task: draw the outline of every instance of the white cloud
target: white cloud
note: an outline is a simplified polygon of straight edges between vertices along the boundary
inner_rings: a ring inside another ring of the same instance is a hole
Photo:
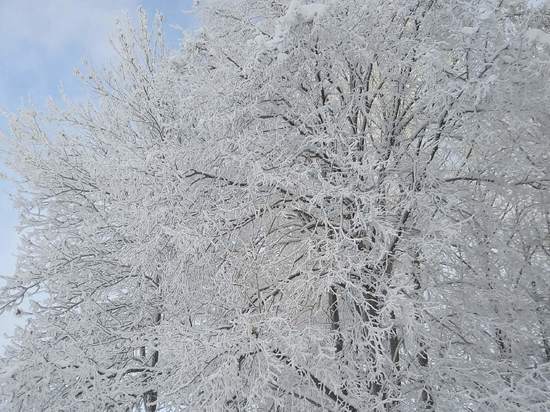
[[[4,0],[0,2],[0,57],[10,56],[10,62],[17,64],[16,55],[26,57],[31,53],[39,53],[43,57],[52,57],[65,55],[69,48],[75,50],[93,61],[100,62],[109,56],[108,38],[113,29],[114,20],[124,10],[134,11],[138,6],[138,2],[134,0]]]

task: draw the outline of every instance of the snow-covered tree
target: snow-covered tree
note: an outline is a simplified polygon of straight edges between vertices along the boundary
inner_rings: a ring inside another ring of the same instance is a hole
[[[13,122],[10,163],[22,178],[19,200],[23,239],[17,272],[2,293],[2,306],[9,310],[37,293],[32,320],[15,338],[2,360],[6,366],[0,384],[4,405],[15,410],[311,410],[381,411],[450,410],[544,411],[550,407],[550,218],[549,199],[550,61],[548,5],[530,1],[341,0],[335,1],[202,0],[196,9],[204,26],[173,55],[165,53],[158,25],[150,36],[144,16],[137,30],[122,31],[116,45],[121,64],[110,71],[82,76],[98,96],[98,103],[53,112],[59,134],[46,133],[34,112]]]

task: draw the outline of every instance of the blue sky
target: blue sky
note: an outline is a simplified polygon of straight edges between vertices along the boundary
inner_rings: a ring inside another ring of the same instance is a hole
[[[109,36],[113,31],[115,19],[125,11],[134,17],[139,6],[143,6],[152,15],[157,9],[165,16],[167,44],[174,49],[179,43],[180,31],[170,26],[179,26],[185,29],[194,28],[197,23],[186,11],[191,9],[193,0],[0,0],[0,112],[14,112],[30,104],[39,109],[44,108],[48,98],[58,99],[61,84],[66,95],[77,99],[87,95],[74,75],[75,69],[82,66],[84,58],[97,67],[108,65],[114,59],[109,44]],[[14,272],[17,241],[17,216],[8,194],[14,189],[8,182],[0,178],[0,276]],[[0,315],[0,348],[5,344],[4,333],[11,333],[16,322],[13,315]],[[9,133],[7,120],[0,116],[0,134]],[[0,173],[6,172],[0,162]]]

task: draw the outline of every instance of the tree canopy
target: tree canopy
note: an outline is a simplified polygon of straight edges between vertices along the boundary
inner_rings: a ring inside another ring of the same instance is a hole
[[[158,15],[151,30],[144,13],[137,27],[121,26],[115,43],[119,64],[104,71],[90,70],[80,76],[98,99],[41,115],[30,110],[13,119],[7,162],[20,177],[17,204],[22,220],[17,270],[0,293],[0,308],[10,311],[29,301],[33,314],[25,328],[19,329],[1,359],[0,404],[9,411],[219,411],[544,411],[550,408],[550,7],[544,2],[501,0],[438,1],[434,0],[203,0],[195,7],[203,28],[184,39],[180,50],[167,52],[162,41],[162,20]]]

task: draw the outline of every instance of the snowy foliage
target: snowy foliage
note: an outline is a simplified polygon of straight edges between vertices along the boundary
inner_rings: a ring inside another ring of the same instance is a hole
[[[30,111],[13,120],[9,162],[20,177],[21,246],[17,271],[2,292],[0,306],[6,311],[34,298],[32,320],[18,332],[1,360],[0,397],[4,410],[93,411],[259,410],[402,411],[544,411],[550,409],[550,113],[550,50],[545,41],[550,25],[547,7],[527,1],[341,0],[335,1],[202,0],[196,7],[204,27],[171,55],[164,50],[159,22],[151,35],[144,15],[139,28],[121,30],[115,46],[121,63],[108,72],[84,74],[82,79],[97,93],[98,103],[53,110],[47,119],[59,132],[46,134],[45,119]]]

